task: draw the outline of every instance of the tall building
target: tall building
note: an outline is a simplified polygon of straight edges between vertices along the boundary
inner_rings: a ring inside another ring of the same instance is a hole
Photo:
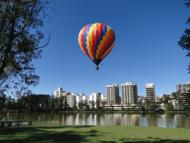
[[[78,109],[79,107],[79,103],[87,103],[87,96],[84,94],[80,94],[82,95],[76,95],[76,105]]]
[[[122,104],[136,104],[137,102],[138,95],[137,90],[137,85],[135,83],[129,82],[125,82],[127,83],[121,84],[122,96]]]
[[[59,97],[64,96],[65,91],[61,88],[59,86],[54,92],[54,97]]]
[[[93,106],[95,108],[100,107],[101,101],[101,93],[97,92],[98,93],[94,93],[90,94],[88,99],[90,107],[92,108]]]
[[[144,86],[146,86],[146,96],[147,100],[151,102],[155,102],[155,85],[152,83],[148,83]]]
[[[106,86],[107,90],[107,98],[108,104],[119,104],[120,100],[119,92],[119,88],[118,84],[111,84],[113,85],[108,85]]]
[[[176,91],[179,93],[186,93],[190,92],[190,82],[187,82],[179,84],[176,86]]]
[[[68,104],[70,108],[75,108],[76,106],[76,96],[74,94],[70,94],[66,96],[67,101],[67,105]]]

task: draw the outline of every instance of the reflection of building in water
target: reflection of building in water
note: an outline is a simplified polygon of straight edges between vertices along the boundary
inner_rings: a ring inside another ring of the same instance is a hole
[[[89,115],[91,114],[85,113],[81,113],[77,115],[76,124],[79,125],[90,125],[89,119]]]
[[[108,104],[119,104],[120,99],[119,94],[119,85],[118,84],[114,84],[112,85],[108,85],[106,86],[107,90],[107,100]]]
[[[76,114],[69,114],[71,115],[67,115],[66,121],[66,125],[76,125]]]
[[[139,121],[140,115],[132,114],[134,115],[124,114],[119,113],[115,113],[113,114],[105,114],[105,118],[104,121],[105,119],[104,125],[122,125],[135,126],[139,125]]]
[[[175,127],[174,115],[172,114],[161,114],[157,115],[157,127],[162,127],[171,128],[175,128],[176,126]]]
[[[188,116],[184,114],[175,114],[174,116],[174,120],[177,128],[190,128],[190,121],[189,123],[190,119],[190,116]]]
[[[122,104],[136,104],[137,102],[138,93],[137,92],[137,85],[135,83],[129,82],[125,82],[127,83],[121,84],[122,94]]]
[[[141,115],[139,121],[139,126],[146,127],[148,127],[148,121],[146,116],[145,115]]]
[[[150,115],[146,115],[148,123],[148,127],[149,126],[157,127],[158,123],[157,122],[157,115],[151,114]]]
[[[123,118],[122,116],[123,121],[123,125],[132,126],[139,126],[140,122],[139,124],[140,115],[136,114],[123,114]]]
[[[33,121],[34,125],[116,125],[141,126],[148,126],[167,127],[190,128],[190,116],[185,114],[174,114],[170,115],[166,114],[152,115],[147,115],[136,114],[138,115],[130,114],[123,114],[119,113],[113,114],[86,114],[81,113],[79,114],[60,114],[57,113],[53,114],[36,114],[19,116],[20,120],[29,120],[29,119]]]
[[[122,125],[121,116],[121,114],[115,113],[113,114],[106,114],[105,117],[105,122],[106,120],[105,125]]]
[[[93,114],[76,114],[75,123],[73,124],[78,125],[105,125],[105,122],[108,122],[105,120],[104,113],[103,115],[95,114],[91,113]]]
[[[97,114],[90,114],[87,118],[87,124],[90,125],[97,125]]]
[[[66,117],[67,119],[66,114],[55,114],[55,120],[58,121],[59,126],[60,125],[66,125]]]

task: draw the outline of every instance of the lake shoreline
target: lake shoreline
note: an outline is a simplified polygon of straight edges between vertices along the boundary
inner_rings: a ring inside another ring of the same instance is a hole
[[[22,114],[27,113],[25,114],[32,113],[69,113],[67,114],[74,113],[95,113],[97,114],[102,113],[100,114],[109,113],[118,113],[133,114],[190,114],[190,111],[179,110],[171,111],[154,111],[150,110],[144,111],[140,110],[136,111],[131,111],[115,110],[100,110],[102,111],[96,110],[87,111],[79,110],[69,110],[71,111],[67,110],[69,111],[44,111],[32,112],[26,111],[28,112],[24,111],[19,111],[21,112],[16,111],[4,112],[0,112],[0,114],[5,114],[9,113],[18,114]]]

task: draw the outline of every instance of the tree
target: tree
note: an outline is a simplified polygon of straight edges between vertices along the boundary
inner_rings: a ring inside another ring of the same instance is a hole
[[[4,108],[6,99],[6,95],[3,93],[5,92],[0,90],[0,111],[1,113]]]
[[[78,104],[79,110],[86,111],[88,111],[90,108],[87,102],[86,101],[84,102],[79,102]]]
[[[44,13],[44,6],[48,2],[45,0],[8,0],[4,1],[0,1],[0,88],[6,89],[11,88],[22,91],[26,89],[29,86],[38,84],[39,77],[35,73],[35,68],[32,63],[33,59],[37,59],[41,57],[42,50],[48,43],[42,44],[42,40],[44,39],[44,35],[40,29],[43,25],[43,20],[45,16]]]
[[[95,100],[94,102],[93,100],[89,102],[92,110],[95,110],[95,106],[96,106]]]
[[[180,46],[181,47],[186,50],[187,50],[187,55],[186,56],[190,57],[190,17],[189,17],[186,23],[187,23],[189,27],[185,29],[184,33],[180,39],[180,41],[178,43]],[[190,7],[190,0],[184,0],[186,1],[185,4],[187,7]],[[190,71],[190,63],[188,67],[189,73]]]
[[[164,105],[166,111],[172,111],[174,108],[172,103],[170,102],[166,103]]]

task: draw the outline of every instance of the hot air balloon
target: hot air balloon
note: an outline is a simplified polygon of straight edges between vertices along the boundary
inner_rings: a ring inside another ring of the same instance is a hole
[[[115,35],[112,29],[108,26],[102,23],[96,23],[92,24],[89,24],[83,27],[80,31],[78,36],[78,40],[80,47],[84,54],[90,58],[96,65],[96,71],[97,69],[98,71],[100,62],[110,53],[114,46],[115,36]]]

